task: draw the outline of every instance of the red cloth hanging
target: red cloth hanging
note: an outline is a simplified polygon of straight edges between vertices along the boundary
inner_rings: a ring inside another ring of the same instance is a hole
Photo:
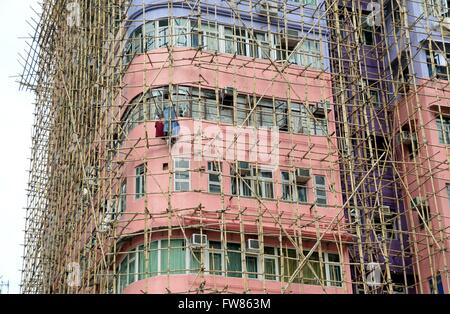
[[[164,123],[161,121],[156,121],[155,124],[156,134],[156,138],[163,137],[164,137]]]

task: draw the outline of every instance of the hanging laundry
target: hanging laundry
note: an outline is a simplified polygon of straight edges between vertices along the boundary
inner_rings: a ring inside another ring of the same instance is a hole
[[[157,138],[164,137],[164,123],[161,121],[156,121],[155,124],[155,137]]]
[[[166,107],[168,108],[165,108],[163,113],[164,115],[164,133],[169,136],[178,136],[180,129],[179,124],[177,120],[177,116],[175,111],[174,108]]]

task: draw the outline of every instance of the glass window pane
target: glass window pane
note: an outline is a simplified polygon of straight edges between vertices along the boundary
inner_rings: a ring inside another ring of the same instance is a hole
[[[228,247],[227,255],[228,253],[227,270],[227,276],[232,277],[242,277],[242,266],[241,261],[240,244],[228,243]]]
[[[257,260],[258,260],[256,256],[246,256],[246,265],[248,276],[248,278],[257,278],[258,266]]]
[[[265,279],[268,280],[276,280],[276,260],[271,258],[265,258],[264,261],[264,268]]]

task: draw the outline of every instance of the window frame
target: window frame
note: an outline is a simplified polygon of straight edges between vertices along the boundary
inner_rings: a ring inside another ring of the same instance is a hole
[[[139,165],[135,167],[135,200],[139,200],[145,197],[146,191],[146,165],[145,163]],[[139,192],[138,190],[138,185],[140,188]],[[143,169],[142,172],[138,170]]]
[[[222,189],[222,176],[221,174],[223,170],[223,167],[222,162],[210,161],[207,162],[208,183],[208,192],[216,194],[221,193]],[[212,191],[211,187],[213,186],[218,187],[219,191]],[[217,181],[211,180],[211,176],[217,176],[218,180]],[[218,169],[215,169],[215,167],[218,163]]]
[[[187,192],[191,191],[191,169],[190,171],[191,165],[191,160],[187,158],[174,158],[173,160],[174,172],[174,184],[173,189],[174,187],[174,192]],[[187,173],[188,178],[186,179],[177,179],[177,173],[182,173],[186,174]],[[177,189],[177,183],[182,184],[188,184],[188,189]],[[187,168],[185,167],[177,167],[177,162],[188,162],[188,164]]]
[[[315,202],[317,206],[326,207],[328,204],[327,192],[326,183],[326,176],[324,175],[314,175],[314,179],[315,197]],[[324,181],[324,184],[319,184],[317,183],[317,179],[319,178],[322,177]],[[323,192],[324,194],[324,196],[319,195],[319,191]],[[324,199],[324,201],[323,203],[318,200],[320,199]]]

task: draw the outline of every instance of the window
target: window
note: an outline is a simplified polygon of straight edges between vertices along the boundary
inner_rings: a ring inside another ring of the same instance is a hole
[[[299,272],[292,282],[314,285],[324,284],[326,286],[342,287],[343,282],[342,279],[342,273],[340,260],[338,254],[330,253],[323,253],[321,262],[320,256],[318,252],[313,252],[310,256],[307,263],[303,267],[302,271]],[[284,266],[283,279],[284,282],[289,281],[291,277],[299,266],[302,258],[298,256],[295,249],[283,249],[283,257],[282,262]],[[307,256],[309,252],[304,250],[303,255]]]
[[[251,165],[247,162],[238,162],[237,166],[232,164],[231,173],[231,189],[233,195],[247,196],[249,197],[254,196],[258,196],[262,198],[267,198],[271,199],[274,198],[274,194],[273,175],[272,170],[261,169]]]
[[[419,197],[418,198],[414,198],[411,202],[411,209],[415,211],[417,211],[417,215],[418,225],[420,229],[424,229],[425,228],[425,224],[429,223],[431,218],[429,206],[427,200]]]
[[[410,76],[408,60],[409,60],[407,52],[403,52],[401,55],[400,60],[398,58],[392,62],[392,66],[393,76],[395,88],[398,93],[407,93],[409,90],[409,82],[411,78]]]
[[[211,275],[223,275],[223,259],[224,259],[222,247],[220,242],[209,241],[209,270]]]
[[[247,35],[245,29],[237,27],[224,27],[225,49],[225,53],[234,54],[245,56],[248,55],[247,50]]]
[[[449,205],[449,210],[450,208],[450,184],[447,184],[446,186],[447,190],[447,194]]]
[[[134,30],[129,36],[129,39],[125,47],[125,62],[126,64],[130,62],[136,54],[138,54],[143,53],[144,49],[143,48],[143,31],[142,26],[140,26]]]
[[[127,180],[125,179],[121,184],[120,188],[119,201],[119,215],[125,212],[126,211],[127,199]]]
[[[175,191],[189,191],[190,189],[190,160],[184,159],[175,159],[174,162],[174,179]]]
[[[360,85],[358,91],[360,93],[360,97],[359,98],[361,102],[365,101],[366,105],[372,107],[376,110],[381,107],[381,101],[380,88],[378,82],[373,80],[367,80],[365,81],[360,83]]]
[[[170,240],[160,240],[160,272],[164,274],[180,274],[185,273],[185,261],[186,257],[185,252],[185,245],[184,240],[178,239],[174,239]]]
[[[287,30],[287,36],[275,36],[276,60],[287,60],[292,63],[307,67],[322,69],[323,65],[321,61],[320,46],[320,42],[314,39],[302,38],[296,30]]]
[[[298,257],[295,249],[283,249],[283,253],[282,262],[283,272],[282,276],[284,282],[288,282],[298,267],[299,265],[299,257]],[[300,273],[291,281],[294,283],[301,283],[301,278]]]
[[[269,280],[278,280],[279,272],[279,257],[277,254],[277,248],[269,247],[265,247],[264,250],[264,279]]]
[[[158,23],[154,21],[150,22],[147,22],[144,27],[145,27],[145,35],[144,42],[146,50],[147,51],[151,50],[156,48],[155,40],[156,36],[156,28],[157,28],[155,23]]]
[[[145,177],[145,173],[146,173],[144,164],[143,164],[135,168],[136,177],[135,175],[135,198],[138,199],[144,197],[145,193],[145,186],[146,182]]]
[[[429,285],[430,289],[430,294],[445,294],[442,282],[441,274],[438,274],[435,278],[431,277],[428,278]],[[437,290],[437,292],[434,286],[434,282],[436,284]]]
[[[438,116],[436,120],[437,122],[437,126],[439,141],[440,144],[444,144],[449,145],[450,143],[450,118],[448,117],[442,117],[442,119]]]
[[[305,104],[287,103],[286,101],[255,96],[240,94],[231,87],[216,90],[201,89],[179,85],[175,85],[170,94],[167,86],[153,89],[144,94],[139,95],[133,99],[122,116],[121,129],[118,138],[119,143],[123,142],[131,131],[143,123],[156,120],[163,117],[165,108],[172,104],[177,117],[182,118],[205,119],[209,121],[232,124],[236,120],[237,125],[266,127],[271,128],[276,125],[280,131],[290,131],[297,133],[321,136],[328,134],[328,124],[326,110],[317,110],[327,105],[314,103],[308,111]]]
[[[228,123],[232,124],[233,122],[234,97],[234,94],[226,94],[223,90],[220,98],[219,113],[219,117],[220,121],[224,123]]]
[[[397,218],[396,213],[391,210],[389,206],[381,206],[379,210],[372,212],[372,219],[373,229],[377,238],[381,238],[383,234],[383,228],[385,233],[388,242],[390,240],[396,239],[397,234],[396,229],[396,220]]]
[[[319,205],[327,205],[326,189],[326,185],[325,176],[315,176],[316,199],[316,203]]]
[[[260,32],[254,31],[253,34],[253,38],[249,33],[249,37],[250,57],[266,59],[270,59],[270,42],[267,33]]]
[[[232,243],[228,243],[227,246],[227,261],[226,265],[227,265],[226,273],[228,277],[242,277],[242,273],[241,252],[241,248],[240,244]]]
[[[299,59],[296,63],[303,66],[308,67],[319,69],[323,68],[322,61],[321,63],[320,43],[318,40],[306,39],[300,44],[299,51]]]
[[[134,249],[128,254],[125,257],[121,262],[119,266],[118,273],[119,273],[117,285],[121,293],[125,287],[137,281],[138,279],[138,260],[137,256],[138,252],[138,249]]]
[[[185,47],[189,46],[189,40],[188,36],[189,32],[189,26],[190,22],[188,19],[184,19],[176,18],[178,19],[174,19],[174,37],[175,35],[174,42],[173,41],[174,46],[180,46]]]
[[[288,2],[297,3],[301,4],[299,5],[304,5],[317,6],[317,0],[288,0]]]
[[[428,14],[432,16],[438,17],[445,16],[449,16],[450,1],[446,0],[424,0],[424,10],[425,8],[428,10]]]
[[[309,128],[308,124],[309,120],[307,116],[307,112],[304,106],[304,105],[293,103],[292,102],[291,106],[290,127],[293,133],[299,133],[308,134],[308,130]]]
[[[261,127],[271,128],[273,125],[273,101],[270,99],[261,99],[257,97],[254,98],[255,103],[257,102],[258,104],[255,110],[256,112],[257,125]]]
[[[374,45],[375,38],[374,31],[374,26],[369,25],[368,21],[368,17],[367,15],[363,15],[362,18],[362,36],[361,40],[363,44],[370,46]]]
[[[158,21],[157,20],[158,28],[157,33],[158,43],[158,47],[167,47],[169,43],[169,32],[170,34],[169,27],[169,20],[167,19],[163,19]]]
[[[257,185],[257,190],[256,188],[257,195],[263,198],[274,198],[273,175],[271,170],[257,169],[254,168],[253,170]]]
[[[252,182],[253,182],[252,171],[251,165],[247,162],[238,162],[237,165],[232,165],[231,170],[231,185],[232,194],[237,195],[244,196],[248,196],[248,197],[252,196],[252,191],[253,187]]]
[[[247,276],[248,278],[257,279],[258,277],[258,255],[256,254],[249,254],[247,253],[245,259],[246,257],[246,266]]]
[[[427,63],[428,71],[430,78],[437,78],[443,80],[448,80],[448,75],[447,71],[448,65],[448,61],[450,58],[450,53],[446,53],[446,48],[448,47],[444,47],[444,51],[442,51],[442,48],[437,45],[433,45],[436,50],[427,50],[426,54],[427,58]]]
[[[303,203],[307,203],[307,188],[306,183],[297,183],[296,177],[294,173],[285,171],[281,172],[282,186],[282,199],[287,201],[291,201]]]
[[[325,267],[326,271],[327,285],[330,286],[342,287],[342,273],[339,255],[337,254],[330,253],[326,253],[324,254],[325,260]]]
[[[320,262],[319,253],[317,252],[313,252],[309,258],[307,263],[303,269],[303,284],[319,285],[323,279],[324,272],[324,264]],[[306,251],[303,254],[306,256],[310,252]]]
[[[206,50],[213,51],[219,51],[219,36],[218,25],[214,23],[201,23],[201,29],[197,30],[196,24],[192,30],[193,36],[193,47],[199,46]]]
[[[209,179],[208,186],[208,191],[211,193],[220,193],[221,191],[221,179],[222,163],[218,162],[208,162],[208,181]]]
[[[200,23],[196,21],[184,18],[177,18],[169,19],[165,18],[160,20],[150,21],[139,27],[129,35],[129,39],[124,49],[125,63],[128,64],[136,54],[158,48],[170,46],[201,48],[210,51],[219,51],[224,53],[235,54],[248,57],[269,59],[272,55],[271,49],[275,48],[277,51],[272,54],[277,60],[288,60],[292,63],[322,69],[320,40],[305,38],[296,52],[291,55],[304,35],[295,30],[287,30],[286,34],[273,36],[263,30],[253,30],[247,31],[244,27],[220,25],[213,21]],[[300,0],[304,3],[316,6],[316,0]]]
[[[297,52],[293,53],[297,46],[300,40],[299,37],[298,32],[294,30],[295,31],[287,31],[287,35],[275,35],[274,40],[275,40],[276,56],[276,60],[284,61],[288,60],[290,62],[295,64],[299,63]]]
[[[300,264],[301,258],[294,249],[287,248],[281,249],[273,247],[264,247],[263,256],[257,253],[243,252],[239,243],[227,243],[226,254],[220,241],[208,241],[207,247],[187,249],[185,239],[161,239],[152,242],[145,246],[141,245],[129,251],[122,260],[117,269],[117,285],[120,292],[127,286],[139,280],[165,274],[184,274],[191,273],[196,274],[202,270],[212,275],[243,278],[243,271],[242,262],[246,264],[246,277],[253,279],[280,280],[287,282]],[[326,286],[342,287],[343,281],[341,265],[339,255],[335,253],[322,253],[314,252],[309,258],[307,263],[292,282],[314,285],[324,284]],[[303,255],[307,255],[309,251],[304,251]],[[280,269],[284,270],[281,277]]]
[[[419,154],[419,145],[417,137],[417,133],[415,131],[409,133],[410,135],[411,141],[406,144],[406,148],[408,153],[409,158],[412,159]]]

